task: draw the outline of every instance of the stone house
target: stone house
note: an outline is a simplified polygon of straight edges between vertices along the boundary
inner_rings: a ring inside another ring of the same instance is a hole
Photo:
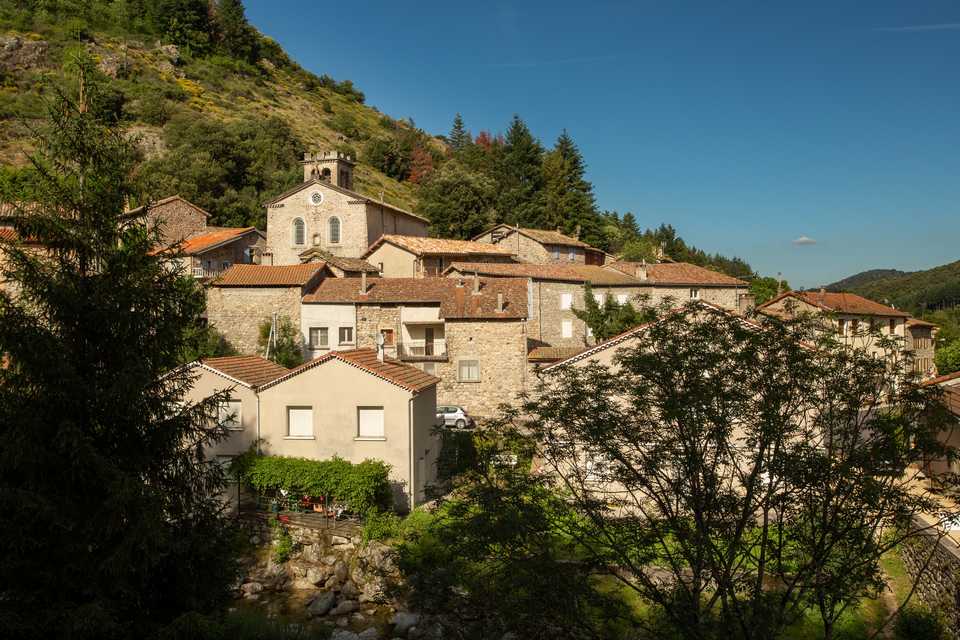
[[[300,254],[313,246],[337,256],[357,258],[361,256],[376,239],[385,234],[396,234],[426,237],[429,221],[413,213],[353,191],[354,162],[350,157],[337,151],[304,155],[304,182],[267,203],[267,239],[263,262],[267,264],[287,265],[300,263]]]
[[[324,460],[337,456],[355,464],[367,459],[379,459],[390,465],[396,508],[405,510],[425,501],[425,487],[435,479],[439,443],[435,438],[437,378],[411,366],[382,356],[370,348],[332,352],[289,371],[255,356],[210,359],[194,364],[200,374],[190,395],[195,401],[227,389],[231,399],[222,407],[221,416],[233,433],[211,453],[225,460],[246,450],[255,441],[261,453]]]
[[[240,353],[253,354],[258,352],[259,325],[277,313],[278,317],[287,316],[296,327],[300,324],[301,297],[324,277],[331,275],[324,263],[308,263],[284,266],[256,265],[234,265],[207,285],[207,322],[223,334],[226,340]]]
[[[159,230],[161,246],[171,246],[184,240],[192,235],[204,232],[208,229],[207,224],[210,214],[198,206],[190,202],[179,195],[175,195],[157,201],[148,205],[146,211],[145,219],[150,226],[156,226]],[[143,212],[143,207],[127,212],[127,215],[136,215]]]
[[[378,266],[380,273],[383,277],[436,277],[441,275],[445,268],[454,262],[490,262],[511,263],[515,261],[510,250],[498,245],[460,240],[386,234],[370,246],[363,256],[370,263]]]
[[[326,279],[302,299],[301,326],[307,357],[318,357],[331,351],[375,346],[380,342],[388,356],[413,365],[441,379],[437,391],[439,403],[460,405],[476,416],[492,416],[501,402],[508,402],[527,387],[529,381],[526,361],[527,281],[510,279],[388,278],[362,279]]]
[[[934,361],[937,326],[932,323],[912,317],[906,320],[905,330],[906,336],[905,347],[912,355],[914,371],[924,377],[932,377],[936,375],[936,366]]]
[[[758,312],[782,317],[796,316],[802,314],[813,314],[822,317],[824,330],[835,334],[838,339],[851,346],[863,348],[879,354],[883,351],[877,344],[876,335],[891,336],[902,341],[905,350],[907,335],[906,322],[911,317],[908,313],[851,293],[826,292],[823,288],[819,291],[793,291],[784,293],[757,307]]]
[[[647,293],[651,305],[658,305],[668,299],[680,302],[691,300],[700,300],[730,310],[746,313],[752,310],[754,305],[754,298],[749,292],[749,283],[722,273],[688,263],[676,262],[647,263],[616,260],[605,267],[635,277],[648,287]]]
[[[254,227],[240,228],[228,228],[208,227],[204,230],[190,235],[178,244],[183,256],[177,260],[183,265],[185,272],[201,279],[214,278],[235,264],[253,264],[258,260],[264,246],[265,235]]]
[[[593,265],[604,265],[608,258],[607,254],[574,237],[567,236],[558,230],[554,231],[526,228],[501,224],[480,234],[471,240],[477,242],[494,244],[508,249],[518,261],[537,264],[566,263]]]

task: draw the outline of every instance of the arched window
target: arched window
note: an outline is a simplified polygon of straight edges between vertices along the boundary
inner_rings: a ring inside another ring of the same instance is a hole
[[[304,220],[300,218],[295,218],[293,222],[293,240],[294,244],[300,246],[305,244],[305,237],[306,233]]]
[[[325,181],[329,182],[331,178],[331,170],[326,167],[322,169],[321,175],[321,179]]]
[[[331,217],[329,220],[329,244],[340,244],[340,220],[336,217]]]

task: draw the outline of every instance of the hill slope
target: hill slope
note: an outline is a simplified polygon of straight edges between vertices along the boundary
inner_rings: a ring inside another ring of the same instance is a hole
[[[911,272],[903,272],[895,270],[874,270],[855,275],[830,285],[827,289],[850,291],[878,301],[888,300],[892,305],[918,313],[928,310],[953,307],[960,304],[960,261],[951,263],[926,270]]]

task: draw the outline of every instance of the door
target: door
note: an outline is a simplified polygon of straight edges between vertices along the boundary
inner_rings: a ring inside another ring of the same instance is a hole
[[[424,330],[424,356],[434,356],[434,327],[426,327]]]

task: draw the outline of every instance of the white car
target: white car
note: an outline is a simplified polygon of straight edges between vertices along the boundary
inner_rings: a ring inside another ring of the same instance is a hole
[[[437,421],[439,426],[452,426],[460,429],[471,428],[475,425],[474,419],[470,417],[462,407],[454,405],[437,405]]]

